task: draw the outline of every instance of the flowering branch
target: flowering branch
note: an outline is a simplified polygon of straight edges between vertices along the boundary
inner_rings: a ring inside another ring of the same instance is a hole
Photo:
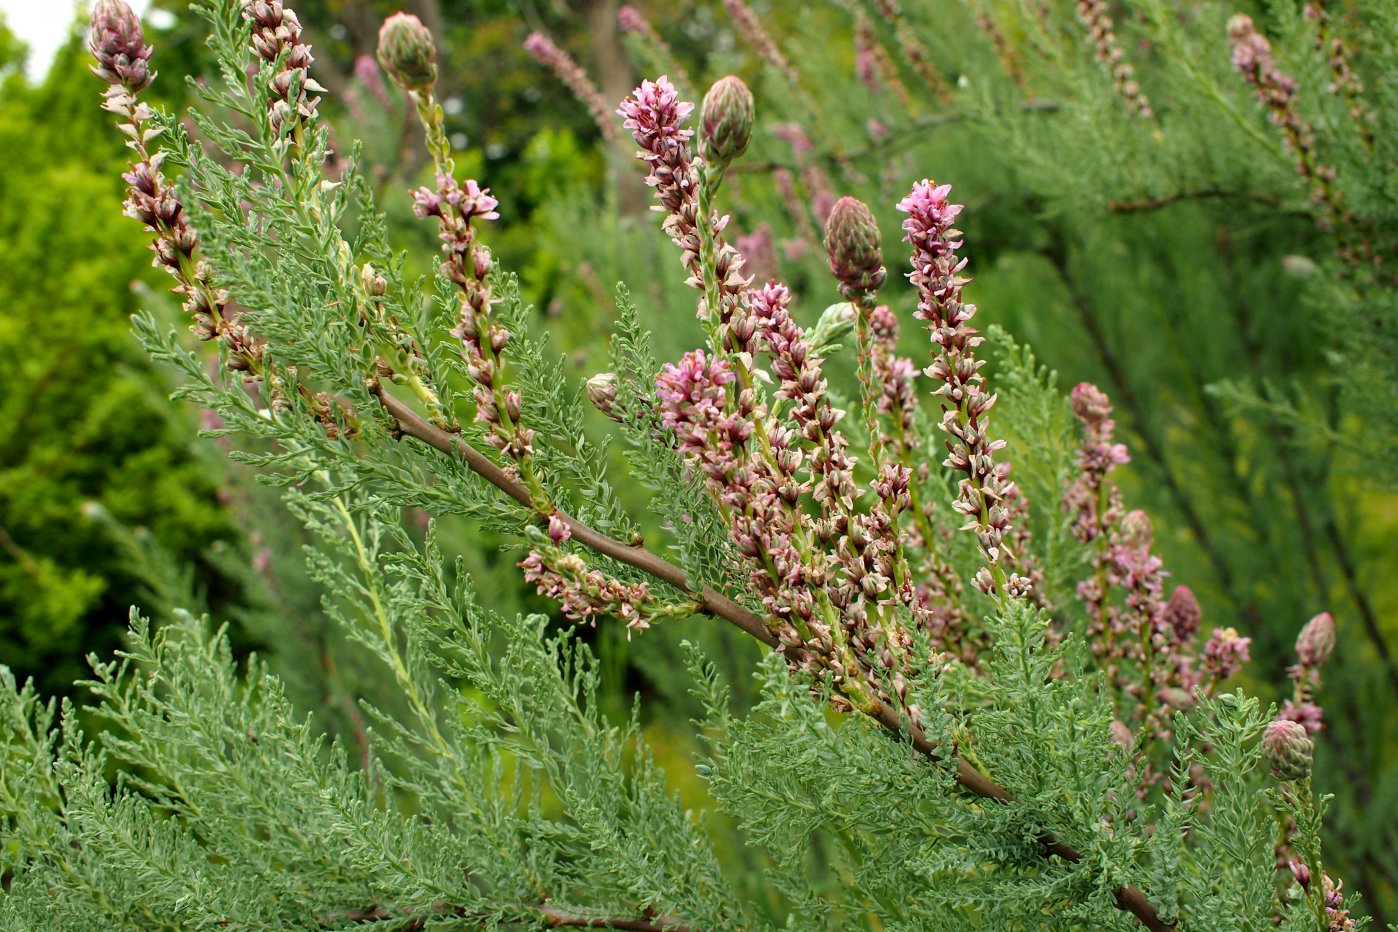
[[[649,574],[693,596],[701,611],[726,620],[771,648],[778,648],[779,642],[762,620],[719,592],[705,586],[696,594],[681,569],[648,549],[620,542],[561,512],[556,519],[568,528],[570,539]],[[414,438],[448,456],[459,457],[474,471],[518,503],[530,506],[529,490],[459,436],[432,425],[404,403],[375,384],[369,387],[394,422],[398,434]],[[948,753],[929,740],[921,727],[890,704],[875,702],[866,713],[894,735],[905,736],[915,750],[932,758],[946,757]],[[1144,893],[1131,885],[1115,890],[1117,906],[1135,915],[1150,932],[1168,932],[1174,927],[1164,921]],[[1009,803],[1014,797],[1002,786],[986,777],[958,755],[950,755],[956,766],[956,782],[967,791],[984,798]],[[1038,838],[1046,856],[1054,855],[1070,862],[1082,861],[1082,853],[1045,833]]]
[[[997,397],[984,391],[983,361],[975,358],[974,350],[985,340],[968,324],[976,312],[976,306],[962,301],[962,289],[970,280],[959,274],[968,261],[956,254],[962,243],[953,225],[963,206],[949,202],[950,185],[937,186],[926,180],[919,182],[897,208],[910,216],[902,223],[912,250],[913,272],[908,276],[920,294],[916,318],[926,321],[937,354],[925,373],[940,385],[932,393],[940,397],[943,416],[938,427],[949,436],[945,466],[964,475],[953,508],[967,519],[966,529],[974,531],[986,564],[975,576],[975,587],[997,599],[1028,594],[1029,579],[1005,571],[1014,565],[1015,556],[1006,544],[1011,522],[1007,506],[1014,490],[1006,464],[996,464],[994,455],[1006,442],[988,438],[988,415]]]
[[[218,340],[226,350],[228,368],[258,376],[262,374],[262,348],[229,310],[229,294],[214,283],[211,270],[200,256],[200,237],[189,221],[185,207],[161,170],[164,152],[151,152],[148,145],[162,130],[151,125],[155,114],[137,96],[152,83],[155,74],[148,69],[153,48],[145,44],[140,21],[123,0],[100,0],[93,10],[90,48],[98,64],[92,70],[110,85],[104,93],[103,108],[125,121],[117,127],[138,159],[123,177],[129,186],[124,206],[126,215],[141,222],[156,237],[150,248],[156,254],[152,264],[165,269],[178,282],[172,291],[183,298],[183,308],[192,320],[191,329],[200,340]]]
[[[433,93],[437,74],[432,36],[417,18],[400,12],[386,20],[380,32],[378,57],[387,72],[415,103],[436,170],[436,190],[423,187],[413,192],[413,213],[422,218],[437,218],[444,259],[439,270],[456,285],[461,295],[457,323],[452,333],[461,341],[463,358],[471,381],[477,421],[486,425],[487,442],[511,461],[531,492],[532,507],[545,515],[554,510],[532,461],[534,432],[520,422],[523,399],[518,389],[507,386],[504,352],[512,334],[492,319],[493,288],[490,276],[495,266],[489,250],[478,242],[473,221],[498,220],[497,199],[473,179],[458,183],[442,110]]]
[[[610,113],[610,109],[600,91],[587,74],[569,55],[542,32],[534,31],[526,38],[523,45],[524,50],[538,62],[551,70],[554,74],[588,110],[604,139],[611,143],[620,143],[621,139]]]

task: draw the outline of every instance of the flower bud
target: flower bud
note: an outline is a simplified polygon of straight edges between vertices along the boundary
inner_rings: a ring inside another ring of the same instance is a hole
[[[1292,872],[1297,882],[1301,887],[1303,891],[1308,892],[1311,881],[1311,873],[1308,867],[1298,858],[1293,857],[1289,860],[1288,865]]]
[[[1083,382],[1074,387],[1071,393],[1071,406],[1076,417],[1088,424],[1096,424],[1110,416],[1112,408],[1108,396],[1091,383]]]
[[[1191,640],[1198,630],[1202,617],[1202,610],[1196,597],[1188,586],[1180,585],[1172,592],[1164,612],[1164,620],[1175,633],[1176,640],[1182,642]]]
[[[377,53],[378,61],[396,84],[406,92],[420,92],[429,90],[435,83],[437,76],[434,45],[431,33],[416,16],[400,12],[386,19],[380,30]]]
[[[1273,775],[1282,781],[1293,781],[1306,778],[1310,774],[1313,760],[1313,742],[1302,725],[1285,719],[1277,719],[1270,723],[1264,731],[1261,741],[1262,757]]]
[[[833,274],[841,284],[840,293],[851,301],[856,301],[859,297],[877,292],[884,282],[886,274],[882,261],[881,236],[877,222],[867,206],[856,198],[846,196],[836,202],[826,222],[824,242]]]
[[[724,166],[745,152],[751,137],[755,112],[754,98],[746,84],[736,76],[729,75],[716,82],[705,95],[701,107],[701,127],[700,154],[706,161]]]
[[[110,83],[124,85],[133,93],[147,88],[154,77],[147,66],[153,48],[145,44],[140,20],[124,0],[99,0],[92,12],[89,48],[99,64],[93,68],[94,73]]]
[[[1301,666],[1312,668],[1321,667],[1327,662],[1334,648],[1336,639],[1333,617],[1327,612],[1322,612],[1311,619],[1301,631],[1296,642],[1296,655]]]
[[[592,376],[586,383],[586,392],[591,403],[603,414],[610,419],[620,422],[621,418],[616,410],[617,392],[617,379],[614,373],[605,372]]]
[[[387,282],[384,276],[377,272],[371,264],[365,263],[361,269],[361,284],[366,294],[372,297],[381,297],[385,295],[387,287]]]

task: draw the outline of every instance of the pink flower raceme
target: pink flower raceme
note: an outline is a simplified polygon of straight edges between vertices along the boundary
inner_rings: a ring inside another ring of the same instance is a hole
[[[618,114],[624,117],[623,127],[632,131],[637,143],[645,152],[639,157],[652,162],[664,159],[675,145],[687,143],[695,132],[682,126],[695,109],[694,103],[679,100],[678,93],[665,75],[653,82],[646,79],[620,106]]]
[[[100,0],[93,12],[91,49],[99,64],[92,70],[110,85],[104,93],[104,108],[126,121],[119,126],[138,159],[122,177],[129,185],[124,205],[126,215],[141,222],[154,236],[151,248],[155,255],[154,265],[165,269],[177,282],[172,292],[182,297],[183,307],[192,320],[192,331],[202,340],[218,340],[226,347],[228,367],[240,371],[256,371],[260,366],[262,351],[245,326],[227,315],[228,293],[214,284],[211,271],[200,257],[200,239],[177,192],[162,173],[163,153],[151,153],[147,145],[154,113],[136,97],[154,78],[147,65],[153,49],[145,44],[140,21],[122,0]]]
[[[618,617],[632,630],[642,630],[650,626],[647,609],[651,600],[649,589],[644,583],[625,583],[596,570],[589,570],[584,560],[579,556],[554,549],[546,553],[535,549],[519,565],[524,571],[525,581],[534,585],[541,596],[558,601],[564,615],[573,621],[595,624],[598,617]]]
[[[487,442],[522,467],[533,453],[533,431],[519,423],[523,404],[519,391],[504,384],[502,354],[512,334],[492,318],[491,308],[494,300],[490,277],[494,266],[488,250],[478,243],[473,221],[498,219],[498,200],[471,178],[460,185],[452,175],[439,170],[435,190],[424,187],[413,192],[414,213],[421,218],[437,218],[444,259],[439,268],[443,275],[457,285],[461,293],[460,317],[453,334],[461,340],[463,358],[472,381],[477,421],[487,425]]]
[[[1336,174],[1334,168],[1321,163],[1316,145],[1314,128],[1300,113],[1295,100],[1299,87],[1299,83],[1276,64],[1270,43],[1256,28],[1251,18],[1239,13],[1228,20],[1228,34],[1232,52],[1232,66],[1252,89],[1257,100],[1266,107],[1271,121],[1278,129],[1296,160],[1298,172],[1310,183],[1312,199],[1326,210],[1317,223],[1332,228],[1339,223],[1352,221],[1352,214],[1340,203],[1340,194],[1334,183]],[[1352,259],[1351,244],[1342,244],[1342,254]],[[1360,250],[1368,249],[1361,243]]]
[[[943,415],[938,427],[950,437],[945,467],[964,474],[953,508],[967,520],[967,526],[975,532],[985,563],[974,582],[981,591],[998,595],[1006,593],[1012,581],[1005,568],[1014,564],[1015,555],[1008,550],[1009,511],[1006,505],[1015,491],[1004,464],[996,464],[995,455],[1005,444],[988,436],[986,422],[997,397],[983,390],[982,361],[975,359],[975,349],[984,341],[969,324],[976,312],[975,305],[962,301],[962,289],[969,280],[960,274],[967,262],[956,253],[962,245],[961,234],[953,225],[963,206],[949,202],[950,185],[936,185],[927,180],[916,183],[910,194],[898,204],[898,209],[908,214],[902,225],[912,249],[912,271],[908,276],[920,294],[916,318],[926,321],[934,346],[935,358],[925,371],[937,386],[933,393],[940,398]],[[1016,580],[1015,589],[1024,587]]]
[[[1114,32],[1114,26],[1108,3],[1103,0],[1077,0],[1076,11],[1080,23],[1088,32],[1088,37],[1094,48],[1097,61],[1106,66],[1112,78],[1115,89],[1125,102],[1130,115],[1147,118],[1152,117],[1152,109],[1148,98],[1139,86],[1132,66],[1127,60]]]
[[[1205,646],[1203,657],[1203,667],[1213,680],[1225,680],[1250,659],[1250,648],[1251,638],[1242,636],[1232,627],[1226,628],[1214,628],[1211,636]]]
[[[610,108],[600,91],[587,74],[569,55],[542,32],[535,31],[528,36],[523,45],[524,50],[538,62],[551,70],[555,75],[589,111],[604,138],[612,142],[621,142],[610,114]]]
[[[756,13],[742,0],[724,0],[724,6],[740,33],[753,47],[760,58],[794,84],[798,79],[798,75],[785,56],[779,49],[770,34],[766,31]]]
[[[1090,572],[1076,587],[1088,613],[1087,644],[1118,693],[1117,718],[1160,739],[1168,739],[1172,712],[1192,706],[1196,688],[1208,693],[1247,659],[1248,640],[1230,629],[1217,629],[1201,660],[1196,637],[1202,616],[1199,604],[1189,587],[1177,586],[1166,601],[1164,564],[1153,552],[1153,532],[1149,517],[1142,511],[1126,512],[1110,472],[1130,460],[1126,445],[1115,442],[1110,398],[1093,384],[1081,383],[1072,390],[1069,403],[1083,430],[1074,476],[1066,487],[1063,502],[1074,536],[1090,549]],[[1136,773],[1142,788],[1164,777],[1151,760]]]
[[[243,4],[242,15],[252,26],[251,47],[255,55],[276,71],[268,86],[269,117],[273,133],[278,139],[294,132],[297,127],[310,122],[316,117],[320,94],[327,92],[309,73],[314,60],[309,46],[301,41],[301,26],[294,11],[287,9],[281,0],[250,0]]]

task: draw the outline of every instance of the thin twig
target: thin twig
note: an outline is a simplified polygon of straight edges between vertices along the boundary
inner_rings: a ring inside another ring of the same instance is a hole
[[[1284,203],[1281,198],[1256,192],[1235,190],[1223,188],[1207,188],[1201,189],[1179,191],[1168,194],[1134,200],[1124,200],[1107,202],[1108,211],[1121,213],[1138,212],[1156,209],[1182,202],[1198,200],[1218,199],[1241,200],[1277,207]]]
[[[469,468],[528,509],[535,510],[527,489],[467,441],[426,421],[407,404],[386,392],[376,381],[369,388],[395,422],[398,433],[418,440],[447,455],[461,457]],[[633,566],[686,592],[693,592],[682,569],[649,550],[615,540],[572,517],[559,513],[575,540],[618,561]],[[730,622],[772,648],[778,647],[778,639],[755,614],[707,586],[696,595],[704,611]],[[891,706],[876,700],[868,714],[895,735],[906,735],[913,748],[926,756],[943,757],[946,752],[931,741],[917,724],[904,718]],[[1163,920],[1142,891],[1129,885],[1115,889],[1116,906],[1135,915],[1150,932],[1167,932],[1174,928]],[[956,765],[956,783],[979,797],[1008,803],[1014,799],[1010,791],[991,780],[958,755],[953,755]],[[1083,859],[1081,852],[1046,833],[1037,837],[1046,856],[1055,855],[1075,864]],[[610,926],[614,928],[644,928],[639,926]]]
[[[544,926],[551,928],[567,927],[624,930],[631,932],[697,932],[674,917],[651,915],[647,918],[590,917],[567,913],[547,903],[518,908],[521,913],[533,913]],[[465,919],[487,919],[484,913],[447,903],[434,903],[424,907],[407,910],[396,913],[380,906],[351,910],[338,917],[321,917],[326,923],[343,918],[355,923],[370,923],[397,920],[406,924],[401,928],[413,932],[423,929],[432,917],[453,916]]]

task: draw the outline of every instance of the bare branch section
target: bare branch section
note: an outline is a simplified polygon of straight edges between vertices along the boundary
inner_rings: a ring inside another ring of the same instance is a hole
[[[531,914],[544,926],[550,928],[584,928],[622,930],[629,932],[697,932],[693,928],[672,917],[651,915],[646,918],[629,918],[586,916],[569,913],[546,903],[523,908],[521,912]],[[410,917],[379,907],[350,911],[338,917],[325,917],[326,921],[345,919],[355,923],[398,922],[397,928],[411,932],[425,928],[431,918],[455,916],[459,918],[485,920],[485,916],[460,907],[444,903],[437,903],[419,910]]]
[[[386,392],[378,382],[370,388],[402,436],[409,436],[444,454],[462,459],[473,471],[514,500],[533,511],[534,505],[526,488],[478,450],[458,436],[434,426],[405,403]],[[558,514],[571,530],[573,539],[594,550],[647,573],[688,593],[693,591],[683,570],[651,551],[616,540],[567,515]],[[778,641],[761,619],[729,598],[706,586],[695,595],[706,612],[729,622],[768,646],[776,648]],[[879,701],[871,713],[875,721],[895,735],[905,736],[917,752],[930,756],[942,756],[945,752],[929,739],[917,724],[901,716],[895,707]],[[1117,907],[1134,915],[1144,927],[1155,932],[1167,932],[1175,927],[1163,920],[1147,896],[1136,887],[1128,885],[1115,889]],[[956,781],[961,787],[981,798],[1010,803],[1014,798],[1007,789],[990,779],[956,754]],[[1038,837],[1045,857],[1056,856],[1073,863],[1083,860],[1081,852],[1046,833]],[[647,925],[593,925],[603,928],[676,930],[677,926]],[[560,922],[555,925],[580,925],[575,922]]]

